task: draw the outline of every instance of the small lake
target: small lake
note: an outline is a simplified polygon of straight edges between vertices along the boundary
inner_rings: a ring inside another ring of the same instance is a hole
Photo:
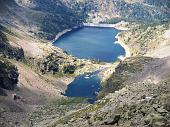
[[[79,58],[89,59],[93,59],[102,61],[107,62],[115,62],[118,58],[120,56],[124,56],[125,52],[124,48],[120,45],[116,43],[117,39],[115,37],[120,31],[116,29],[112,28],[106,28],[88,27],[84,27],[82,28],[76,29],[61,36],[58,40],[54,42],[54,45],[61,48],[66,51],[70,54]],[[69,84],[67,90],[66,90],[64,95],[70,97],[80,97],[89,98],[88,102],[93,103],[96,101],[98,93],[102,90],[101,84],[101,80],[98,75],[99,71],[96,71],[96,72],[84,74],[77,77],[75,79],[72,83]]]
[[[101,80],[98,75],[99,71],[96,71],[96,72],[84,74],[77,77],[75,79],[72,83],[69,84],[67,90],[66,90],[64,95],[70,97],[80,97],[89,98],[88,101],[88,102],[92,103],[96,101],[97,100],[97,96],[99,92],[102,88],[100,84]]]
[[[79,58],[89,59],[93,59],[102,61],[107,62],[114,62],[119,56],[124,55],[125,55],[125,51],[123,47],[120,47],[122,46],[113,42],[117,41],[117,39],[115,37],[120,31],[116,29],[112,28],[106,28],[88,27],[84,27],[82,28],[76,29],[61,36],[58,40],[54,42],[54,46],[55,45],[66,51],[70,54]]]

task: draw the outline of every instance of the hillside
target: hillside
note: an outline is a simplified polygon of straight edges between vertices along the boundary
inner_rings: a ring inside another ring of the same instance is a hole
[[[13,0],[0,0],[1,9],[0,12],[0,57],[2,57],[0,64],[0,81],[0,90],[1,94],[6,96],[0,96],[0,127],[10,127],[23,125],[23,126],[31,124],[29,120],[27,120],[30,113],[38,107],[45,105],[50,101],[54,99],[64,98],[61,94],[61,92],[64,92],[68,84],[72,81],[75,76],[81,73],[89,72],[101,67],[103,65],[95,64],[92,61],[80,60],[68,54],[63,50],[53,46],[51,42],[46,39],[54,39],[55,35],[63,30],[74,27],[79,25],[81,18],[77,19],[74,13],[66,7],[60,2],[54,3],[49,2],[45,3],[40,1],[35,1],[35,3],[31,4],[27,1],[23,1],[26,3],[17,3]],[[47,8],[50,3],[51,7]],[[14,72],[16,72],[16,78]],[[53,15],[54,17],[50,16]]]
[[[75,10],[80,10],[81,13],[86,13],[86,21],[90,22],[94,22],[96,23],[105,21],[109,22],[108,20],[114,19],[115,18],[119,18],[124,20],[146,22],[157,22],[169,20],[170,16],[169,11],[169,1],[167,0],[162,1],[158,0],[118,0],[92,0],[74,0],[72,1],[68,0],[64,0],[67,4],[69,6]]]
[[[90,126],[95,127],[111,127],[137,127],[135,126],[142,127],[168,127],[170,123],[169,96],[170,90],[169,86],[170,60],[169,54],[163,54],[156,50],[169,46],[170,42],[170,38],[165,34],[170,28],[170,23],[165,23],[165,24],[149,26],[145,27],[141,25],[133,26],[129,31],[123,32],[119,35],[119,39],[125,43],[128,40],[126,44],[130,47],[132,55],[131,57],[127,58],[118,65],[112,75],[106,81],[103,85],[103,90],[100,94],[99,99],[96,104],[83,107],[77,111],[73,110],[72,112],[67,113],[62,117],[57,117],[49,119],[49,121],[41,122],[39,123],[43,126],[54,127],[86,127]],[[154,56],[153,52],[157,52],[160,58]],[[148,33],[154,34],[152,39]],[[41,112],[44,112],[48,109],[42,109]],[[158,43],[164,43],[164,46],[162,46]],[[134,39],[137,44],[134,44]],[[136,36],[140,36],[137,39]],[[128,38],[126,41],[126,36]],[[151,45],[146,45],[149,43]]]
[[[57,33],[62,31],[65,29],[71,28],[80,24],[81,22],[81,18],[78,18],[74,12],[65,6],[62,2],[58,1],[48,0],[50,1],[43,0],[45,1],[40,0],[30,1],[17,1],[20,3],[18,4],[13,0],[1,0],[0,3],[2,7],[1,10],[1,14],[0,12],[1,17],[0,20],[6,24],[11,25],[18,28],[44,38],[53,39]]]
[[[170,72],[170,60],[169,56],[170,52],[170,36],[169,32],[170,28],[170,0],[0,0],[0,93],[0,126],[3,127],[35,127],[94,127],[107,127],[111,126],[130,127],[145,127],[168,127],[170,124],[170,109],[169,96],[170,90],[169,86],[170,82],[169,76]],[[58,35],[64,33],[63,31],[71,30],[72,28],[81,26],[83,22],[102,23],[116,23],[122,21],[126,21],[125,26],[122,22],[115,25],[128,29],[119,33],[118,40],[124,44],[129,48],[131,56],[123,61],[118,62],[115,64],[109,64],[102,62],[90,60],[79,59],[71,55],[59,48],[54,46],[51,41]],[[103,74],[103,89],[98,97],[98,101],[94,104],[87,104],[86,99],[78,98],[68,98],[61,95],[66,89],[68,84],[73,81],[76,76],[82,74],[104,68],[108,67]]]
[[[82,22],[88,21],[93,22],[103,22],[108,21],[114,18],[118,18],[126,20],[135,21],[147,22],[154,21],[165,21],[169,19],[169,1],[160,2],[159,0],[153,2],[152,0],[138,1],[131,1],[125,0],[127,1],[121,0],[120,1],[114,0],[105,1],[95,0],[97,1],[86,0],[82,1],[78,0],[72,0],[74,1],[68,0],[61,1],[49,0],[17,0],[17,4],[14,0],[9,0],[5,1],[1,0],[0,2],[2,6],[0,15],[1,15],[0,20],[6,24],[14,26],[19,28],[23,30],[29,32],[31,34],[37,35],[44,38],[53,39],[57,33],[62,31],[82,24]],[[9,18],[6,18],[7,14]]]

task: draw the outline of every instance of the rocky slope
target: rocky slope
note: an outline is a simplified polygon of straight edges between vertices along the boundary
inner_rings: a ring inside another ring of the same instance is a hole
[[[1,89],[0,92],[7,96],[0,96],[0,126],[4,127],[25,126],[50,126],[69,126],[67,127],[76,126],[76,127],[83,126],[115,126],[117,123],[120,126],[149,126],[153,127],[158,126],[160,127],[169,126],[169,57],[165,58],[163,54],[161,58],[157,58],[151,53],[159,54],[159,50],[169,46],[169,39],[164,37],[165,31],[169,29],[169,22],[164,22],[169,19],[169,1],[151,0],[78,0],[15,0],[0,0],[0,55],[4,58],[0,59],[0,84],[2,88],[7,88],[12,89],[16,86],[12,91]],[[52,45],[47,39],[53,39],[57,33],[69,28],[81,25],[84,21],[97,22],[102,21],[112,23],[115,17],[119,20],[138,21],[129,25],[130,30],[123,32],[119,35],[119,40],[127,44],[131,51],[133,57],[128,58],[120,63],[116,69],[112,65],[110,70],[115,71],[104,85],[104,89],[99,97],[99,101],[93,105],[88,105],[84,99],[76,99],[62,98],[60,93],[66,89],[67,85],[72,81],[74,76],[87,72],[94,71],[100,68],[106,67],[105,63],[102,64],[94,61],[86,60],[81,60],[71,56],[62,50]],[[139,22],[147,22],[146,24],[140,23]]]
[[[64,0],[70,7],[70,4],[72,8],[76,10],[82,10],[80,11],[81,13],[85,12],[86,14],[86,21],[90,22],[94,22],[96,23],[105,21],[110,23],[115,22],[116,19],[113,18],[120,18],[120,20],[124,19],[125,20],[135,21],[146,22],[155,21],[157,22],[167,20],[170,18],[169,15],[169,1],[167,0],[163,1],[159,0],[154,1],[152,0],[92,0],[76,0],[72,1],[68,0]]]
[[[150,57],[146,53],[156,49],[153,47],[148,47],[149,45],[144,46],[146,49],[149,48],[144,54],[140,54],[140,52],[143,52],[143,43],[152,43],[153,38],[150,38],[153,36],[145,36],[146,41],[138,41],[143,40],[139,35],[139,38],[133,37],[137,35],[131,34],[132,30],[136,30],[135,32],[140,35],[148,32],[148,29],[152,33],[157,33],[160,35],[153,37],[157,39],[158,45],[155,45],[157,50],[163,41],[167,43],[163,46],[170,44],[170,39],[164,36],[167,29],[170,29],[170,23],[165,24],[157,25],[146,27],[148,28],[144,30],[137,25],[137,31],[135,26],[129,31],[123,32],[124,36],[128,36],[128,40],[132,40],[127,43],[128,47],[132,47],[131,53],[133,53],[133,57],[129,57],[119,64],[110,78],[106,82],[103,87],[104,88],[96,104],[87,106],[73,112],[65,114],[65,116],[61,117],[52,118],[48,124],[44,124],[44,126],[53,127],[86,127],[90,126],[95,127],[111,126],[130,127],[145,127],[168,127],[170,124],[169,96],[170,90],[169,85],[170,61],[170,57],[166,55],[165,57],[160,58],[156,58],[149,53]],[[136,54],[137,52],[133,50],[133,42],[134,39],[138,39],[135,41],[140,44],[138,50],[137,50],[139,54]]]
[[[46,0],[42,1],[43,0],[24,1],[20,0],[16,1],[20,4],[18,4],[13,0],[9,0],[5,1],[1,0],[0,3],[2,7],[1,10],[1,14],[0,12],[1,17],[0,20],[5,23],[19,28],[25,31],[27,31],[33,34],[33,33],[39,36],[44,38],[53,39],[58,32],[60,32],[65,29],[71,28],[80,24],[81,22],[81,18],[78,18],[74,12],[68,8],[60,1],[55,1],[51,0],[47,1]]]
[[[2,57],[2,61],[0,63],[0,72],[1,70],[0,79],[0,84],[3,88],[3,89],[0,89],[1,94],[7,96],[0,96],[0,127],[27,126],[31,126],[32,122],[28,120],[29,116],[33,111],[37,107],[48,104],[50,101],[63,98],[63,96],[61,96],[61,92],[64,92],[68,84],[73,80],[74,76],[83,73],[95,70],[105,65],[103,65],[87,60],[81,60],[74,57],[68,54],[64,51],[52,45],[53,44],[46,39],[54,38],[57,33],[65,29],[74,27],[80,24],[81,18],[77,20],[76,14],[63,5],[60,1],[55,2],[53,1],[46,1],[47,3],[39,1],[35,1],[31,4],[30,1],[20,1],[8,0],[6,1],[0,0],[1,7],[0,14],[0,56]],[[3,58],[6,58],[8,62],[4,62]],[[5,88],[11,89],[13,90],[6,90]],[[46,28],[48,28],[54,29],[52,30]],[[51,8],[48,7],[49,4]],[[43,38],[40,36],[43,35]]]

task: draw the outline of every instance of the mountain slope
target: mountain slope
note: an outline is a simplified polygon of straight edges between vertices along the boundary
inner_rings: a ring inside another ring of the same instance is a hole
[[[170,124],[170,105],[169,101],[170,91],[169,83],[170,85],[170,80],[169,76],[170,72],[170,54],[163,54],[166,56],[160,58],[154,57],[151,52],[159,48],[159,46],[165,47],[169,46],[170,42],[169,36],[165,37],[166,30],[170,30],[170,23],[166,22],[168,23],[150,26],[143,25],[131,26],[131,30],[122,32],[119,36],[119,40],[129,46],[132,56],[127,58],[118,65],[112,75],[106,81],[103,85],[103,90],[99,96],[99,100],[93,105],[89,105],[78,110],[67,113],[61,117],[57,117],[49,120],[48,124],[43,124],[44,126],[53,127],[90,127],[88,126],[97,127],[109,126],[114,127],[168,127]],[[157,52],[157,55],[160,55],[159,52]]]
[[[126,20],[134,21],[147,22],[156,22],[170,19],[170,13],[168,8],[169,6],[169,1],[167,0],[162,1],[160,0],[153,1],[151,0],[101,0],[76,0],[72,1],[68,0],[65,0],[66,3],[73,6],[70,7],[78,9],[81,8],[83,14],[84,13],[88,13],[86,14],[90,16],[87,18],[87,21],[94,22],[99,22],[107,20],[114,18],[120,18]]]
[[[0,96],[0,127],[29,126],[52,127],[56,126],[65,127],[114,126],[137,126],[141,127],[145,126],[156,127],[154,126],[162,127],[169,126],[170,110],[169,98],[170,84],[169,74],[170,70],[169,57],[165,58],[156,58],[150,53],[161,47],[168,47],[170,41],[164,38],[165,31],[170,28],[169,22],[164,22],[170,19],[169,4],[169,0],[0,0],[0,72],[0,86],[4,88],[8,87],[11,89],[16,88],[12,91],[0,89],[0,92],[8,96]],[[73,28],[82,24],[82,22],[91,22],[95,23],[104,22],[115,20],[115,18],[119,20],[136,21],[129,24],[129,30],[121,32],[119,36],[120,42],[127,44],[133,57],[128,58],[120,62],[117,67],[109,68],[109,73],[105,74],[109,74],[115,71],[104,84],[104,88],[96,104],[92,105],[87,103],[84,99],[72,99],[61,96],[61,92],[65,91],[66,87],[73,79],[75,75],[93,71],[106,67],[105,63],[99,63],[94,61],[78,59],[68,54],[63,50],[53,46],[47,39],[53,40],[55,35],[64,30]],[[159,50],[155,53],[159,55]]]
[[[53,39],[55,35],[65,29],[71,28],[80,24],[81,18],[77,17],[75,13],[59,1],[48,0],[39,0],[31,1],[31,5],[29,0],[23,3],[22,1],[17,1],[20,3],[18,4],[13,0],[9,0],[5,1],[1,0],[0,3],[2,7],[1,9],[2,11],[0,12],[1,18],[0,17],[1,22],[7,23],[10,25],[17,27],[21,29],[25,28],[25,32],[27,29],[27,31],[32,32],[41,37],[46,37],[49,39]]]
[[[160,2],[160,0],[154,1],[149,0],[141,1],[134,0],[136,1],[112,0],[106,0],[102,1],[98,0],[93,1],[91,0],[66,0],[62,1],[56,0],[17,0],[17,4],[14,0],[9,0],[5,1],[1,0],[0,2],[2,6],[0,14],[1,16],[0,20],[13,26],[17,27],[21,29],[26,28],[25,30],[31,33],[39,36],[44,38],[45,37],[49,39],[53,39],[55,35],[59,32],[64,31],[62,30],[72,28],[81,25],[84,21],[91,22],[98,22],[110,20],[113,18],[118,18],[126,20],[134,21],[147,22],[156,22],[170,20],[169,1]],[[7,15],[10,18],[6,18]]]

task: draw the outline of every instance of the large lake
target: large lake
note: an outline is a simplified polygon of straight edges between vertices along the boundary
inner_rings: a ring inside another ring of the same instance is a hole
[[[79,58],[90,59],[94,59],[106,62],[114,62],[116,59],[117,61],[118,56],[125,55],[125,51],[123,47],[122,48],[119,44],[113,43],[118,40],[115,37],[120,31],[116,29],[112,28],[106,28],[88,27],[84,27],[82,28],[76,29],[61,36],[58,40],[54,42],[54,46],[55,45],[61,48],[66,51],[70,54]]]

